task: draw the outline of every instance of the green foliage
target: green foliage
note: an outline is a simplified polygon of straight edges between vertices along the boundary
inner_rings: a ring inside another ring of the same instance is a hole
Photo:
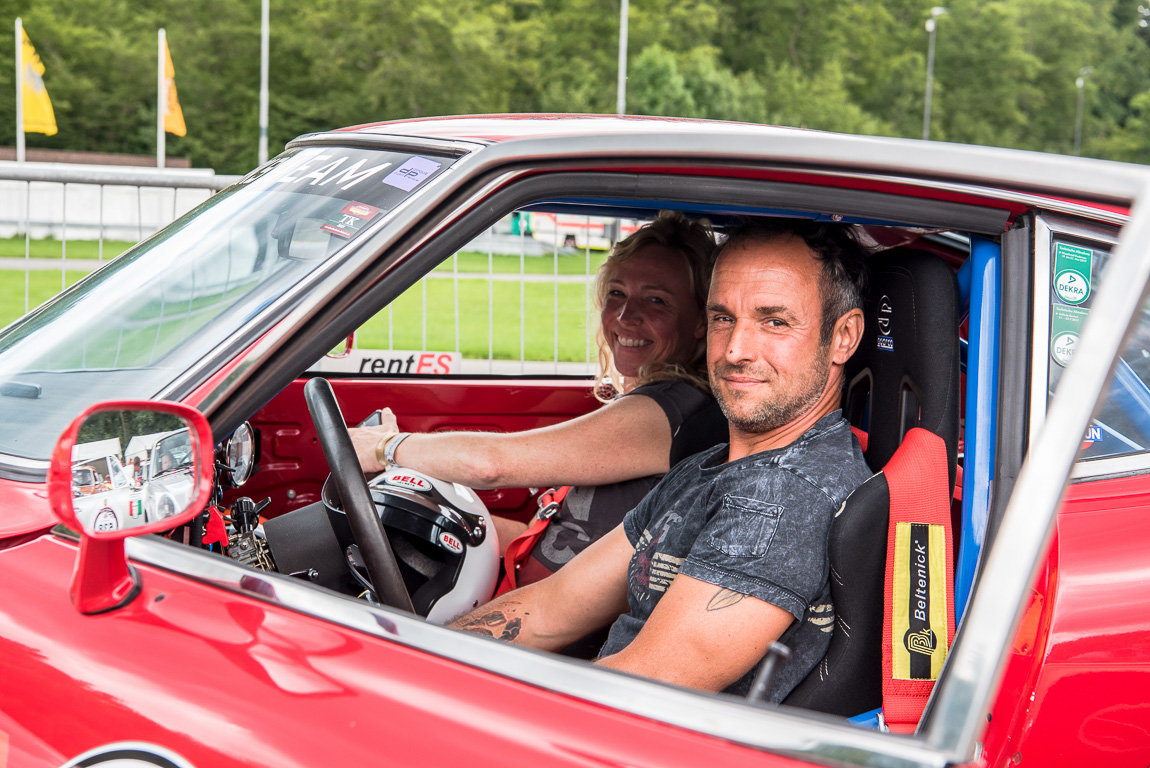
[[[889,126],[851,102],[847,93],[846,80],[838,63],[832,62],[813,75],[805,75],[789,64],[782,64],[772,74],[768,95],[768,122],[779,125],[865,134],[889,135],[893,132]]]
[[[151,411],[123,410],[97,413],[86,418],[78,433],[77,443],[80,444],[114,438],[120,441],[121,452],[126,449],[132,437],[153,434],[180,429],[187,426],[181,418],[170,414]]]
[[[657,44],[648,47],[637,57],[631,69],[629,110],[639,114],[693,117],[699,115],[693,95],[687,86],[686,79],[680,71],[674,54]]]
[[[1142,163],[1150,163],[1150,89],[1137,95],[1131,101],[1131,111],[1123,125],[1109,136],[1094,142],[1096,148],[1105,156],[1122,161]]]
[[[615,112],[620,0],[272,0],[269,145],[273,154],[295,135],[372,121],[484,112]],[[934,2],[916,0],[632,0],[630,6],[627,110],[631,113],[766,122],[827,130],[912,137],[921,136],[928,37],[923,25]],[[150,154],[155,153],[156,29],[166,28],[189,135],[167,138],[167,151],[223,173],[243,173],[255,165],[258,142],[259,0],[67,0],[0,0],[0,19],[20,16],[47,69],[45,78],[61,130],[55,137],[28,134],[28,146]],[[1087,66],[1082,154],[1143,162],[1150,157],[1146,110],[1150,81],[1150,30],[1138,27],[1138,0],[950,0],[937,25],[931,137],[940,140],[1072,152],[1080,70]],[[14,144],[14,102],[0,99],[0,143]],[[11,67],[0,67],[0,91],[11,94],[15,83]],[[0,60],[12,61],[13,35],[0,35]]]

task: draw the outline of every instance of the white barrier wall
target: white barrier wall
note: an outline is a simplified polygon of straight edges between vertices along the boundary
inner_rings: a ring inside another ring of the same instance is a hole
[[[134,242],[150,235],[213,195],[210,189],[180,188],[161,186],[129,186],[31,181],[0,181],[0,237],[10,237],[27,231],[32,238],[53,237],[60,239],[108,239]],[[123,172],[127,169],[145,185],[147,176],[182,177],[199,181],[216,175],[209,169],[173,169],[125,168],[121,166],[80,166],[61,164],[0,162],[0,176],[11,167],[52,169],[62,171]]]

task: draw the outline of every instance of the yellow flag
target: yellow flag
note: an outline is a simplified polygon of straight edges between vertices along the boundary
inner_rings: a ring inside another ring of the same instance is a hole
[[[24,131],[52,135],[57,134],[57,127],[51,102],[42,79],[45,68],[21,25],[22,43],[22,91]]]
[[[164,131],[179,136],[186,136],[186,127],[181,107],[178,100],[177,90],[174,81],[174,67],[165,36],[164,41],[164,53],[165,57],[164,74],[166,96],[164,118]]]

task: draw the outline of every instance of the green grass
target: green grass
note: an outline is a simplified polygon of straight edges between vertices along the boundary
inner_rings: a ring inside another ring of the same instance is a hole
[[[591,251],[589,255],[590,266],[588,271],[588,255],[582,251],[576,254],[559,254],[557,258],[552,255],[523,257],[523,272],[527,274],[556,274],[556,260],[558,264],[557,274],[570,275],[594,274],[607,255],[605,251]],[[476,252],[460,252],[454,258],[458,258],[458,272],[484,273],[488,272],[488,254]],[[491,258],[491,271],[495,273],[508,274],[518,274],[520,270],[520,256],[495,254]],[[453,259],[449,259],[435,268],[436,272],[453,272]]]
[[[4,327],[24,314],[25,298],[25,272],[2,270],[0,274],[0,327]],[[28,276],[28,310],[36,308],[61,291],[61,277],[59,271],[29,271]],[[65,275],[66,288],[85,276],[86,272],[68,270]]]
[[[522,333],[525,360],[551,361],[556,359],[554,332],[556,319],[555,284],[522,283],[525,324],[520,324],[520,283],[479,280],[459,280],[459,348],[463,357],[471,359],[488,359],[489,355],[495,359],[520,360]],[[356,346],[370,349],[422,349],[452,351],[456,349],[456,315],[453,282],[448,280],[426,280],[426,346],[424,340],[422,288],[418,283],[396,300],[390,313],[393,324],[389,345],[389,321],[386,309],[364,324],[357,335]],[[559,284],[558,289],[558,361],[582,362],[587,360],[585,289],[579,284]]]
[[[63,252],[64,243],[54,238],[28,240],[28,256],[35,258],[60,258]],[[99,241],[91,240],[68,240],[66,244],[66,258],[71,259],[98,259],[101,255],[101,247]],[[23,235],[9,238],[0,238],[0,258],[24,258],[26,244]],[[135,243],[130,242],[104,239],[102,247],[102,259],[108,260],[122,253]]]

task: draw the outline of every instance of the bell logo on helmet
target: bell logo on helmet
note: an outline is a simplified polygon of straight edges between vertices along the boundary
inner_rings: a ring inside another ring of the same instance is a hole
[[[438,538],[441,545],[446,549],[454,553],[459,554],[463,552],[463,546],[460,539],[445,531],[440,533]]]
[[[396,474],[386,478],[385,482],[390,485],[406,488],[426,493],[432,491],[432,484],[426,479],[417,475],[407,474]]]

